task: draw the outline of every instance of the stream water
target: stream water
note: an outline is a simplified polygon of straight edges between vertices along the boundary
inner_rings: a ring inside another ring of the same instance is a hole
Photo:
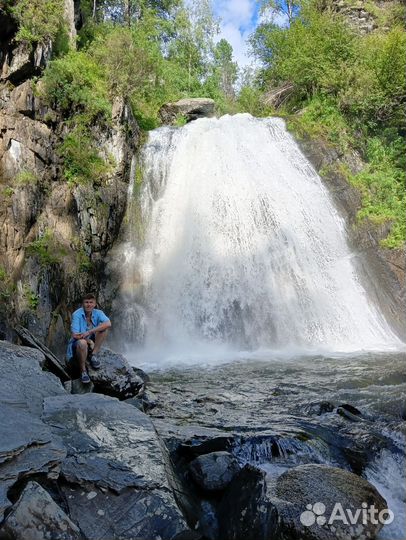
[[[402,540],[406,538],[406,462],[405,457],[406,437],[406,355],[402,353],[365,353],[356,355],[290,357],[244,358],[228,363],[195,367],[193,356],[188,367],[185,362],[182,368],[161,369],[152,373],[153,391],[157,393],[158,406],[149,413],[176,425],[196,425],[228,431],[246,437],[247,443],[237,446],[235,453],[242,463],[249,462],[260,466],[271,476],[279,475],[289,467],[305,463],[323,463],[354,470],[369,480],[386,499],[396,518],[380,532],[379,539]],[[337,408],[344,403],[358,408],[362,415],[357,419],[337,414]],[[275,456],[274,445],[275,437],[280,451]],[[151,371],[151,365],[145,363],[144,368]]]
[[[406,539],[405,514],[405,462],[406,376],[404,347],[370,297],[357,273],[357,256],[347,245],[345,225],[322,182],[286,130],[281,119],[255,119],[246,114],[214,119],[201,119],[182,128],[162,128],[151,132],[142,155],[143,183],[129,211],[133,224],[133,237],[122,247],[125,260],[122,331],[128,343],[127,355],[135,365],[153,373],[154,389],[159,395],[159,406],[150,413],[176,424],[197,424],[250,435],[250,440],[234,450],[240,461],[255,462],[273,476],[298,463],[325,463],[355,470],[375,484],[396,515],[393,523],[384,527],[380,539]],[[339,415],[337,409],[342,403],[358,408],[361,415]]]

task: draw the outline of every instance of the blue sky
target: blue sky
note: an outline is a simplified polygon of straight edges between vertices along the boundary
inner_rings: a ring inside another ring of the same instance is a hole
[[[273,23],[285,27],[288,23],[286,14],[275,12],[270,8],[266,9],[266,13],[260,14],[260,8],[261,2],[254,0],[211,0],[215,14],[221,19],[219,39],[224,38],[232,45],[234,53],[234,58],[238,63],[241,68],[252,63],[253,59],[248,56],[248,48],[247,39],[257,26],[261,20],[272,20]]]
[[[213,0],[213,6],[215,14],[221,19],[220,30],[221,28],[220,38],[225,38],[232,45],[235,59],[241,67],[250,64],[251,60],[248,56],[248,47],[246,41],[249,36],[255,29],[258,23],[260,2],[253,0]]]

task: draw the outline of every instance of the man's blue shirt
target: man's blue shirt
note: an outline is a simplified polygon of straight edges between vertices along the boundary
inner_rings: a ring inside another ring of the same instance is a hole
[[[71,333],[83,333],[89,330],[87,323],[86,316],[84,309],[81,307],[74,312],[72,316],[71,329]],[[104,312],[98,309],[93,309],[91,317],[93,327],[96,327],[100,324],[111,320],[106,316]],[[75,340],[74,338],[71,338],[68,344],[67,353],[67,357],[69,361],[72,358],[73,354],[72,346]]]

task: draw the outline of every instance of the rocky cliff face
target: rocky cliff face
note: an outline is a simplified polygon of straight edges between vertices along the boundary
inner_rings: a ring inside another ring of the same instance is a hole
[[[11,339],[13,323],[18,319],[56,352],[63,355],[66,329],[69,325],[69,314],[85,291],[97,292],[102,306],[108,309],[119,283],[112,275],[107,276],[104,260],[118,235],[126,207],[128,185],[139,133],[139,129],[128,105],[121,99],[113,103],[110,127],[93,126],[93,138],[98,141],[98,154],[111,164],[108,176],[91,185],[70,185],[62,175],[58,146],[66,135],[66,129],[58,114],[42,101],[38,91],[42,81],[36,83],[32,77],[39,75],[50,60],[52,53],[52,43],[32,45],[13,42],[17,28],[15,22],[3,12],[0,23],[3,31],[0,47],[0,273],[0,331]],[[71,37],[75,36],[75,22],[78,18],[73,1],[67,1],[65,11]]]
[[[367,34],[378,28],[383,29],[388,29],[395,19],[402,25],[404,14],[404,4],[398,0],[373,0],[372,2],[368,0],[331,0],[331,5],[332,9],[342,14],[352,28],[357,32],[363,34]]]

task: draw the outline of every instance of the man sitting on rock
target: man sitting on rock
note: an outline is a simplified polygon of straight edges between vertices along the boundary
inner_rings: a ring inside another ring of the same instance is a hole
[[[84,295],[82,307],[78,309],[73,313],[71,327],[72,336],[69,342],[67,351],[68,365],[73,368],[75,363],[79,365],[81,382],[86,384],[90,383],[90,378],[86,369],[86,361],[89,356],[89,363],[93,369],[99,369],[101,364],[97,356],[104,341],[107,335],[107,329],[111,327],[111,322],[104,312],[96,308],[97,303],[96,298],[93,294]]]

